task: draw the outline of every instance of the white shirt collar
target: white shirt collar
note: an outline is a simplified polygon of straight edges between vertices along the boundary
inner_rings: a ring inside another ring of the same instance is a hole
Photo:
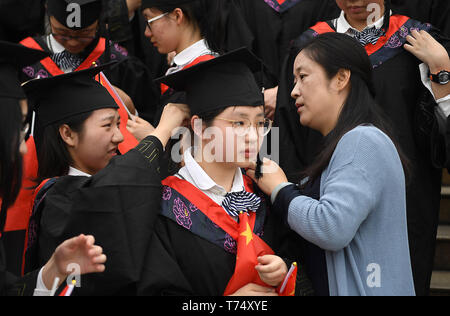
[[[352,29],[359,32],[359,31],[351,26],[345,17],[345,12],[341,10],[341,15],[335,21],[335,25],[337,33],[341,33],[345,34],[346,33],[351,29]],[[382,28],[384,21],[384,16],[383,16],[373,24],[367,26],[364,30],[375,26],[378,29]],[[392,16],[392,9],[390,13]]]
[[[75,168],[71,167],[69,167],[69,171],[68,175],[71,176],[79,176],[90,177],[92,176],[88,174]]]
[[[207,44],[205,39],[202,39],[187,48],[175,56],[173,62],[176,66],[170,67],[166,74],[167,75],[182,70],[186,66],[191,63],[197,58],[201,56],[211,54],[216,54],[211,51]]]
[[[55,53],[60,53],[66,50],[65,49],[60,43],[58,43],[52,34],[50,34],[49,36],[48,34],[46,41],[48,46],[52,53],[57,54]]]
[[[184,156],[184,160],[185,166],[178,173],[184,177],[199,189],[202,191],[213,191],[218,194],[225,195],[227,194],[226,190],[221,186],[215,183],[209,176],[194,159],[191,153],[192,148],[185,151]],[[239,167],[237,168],[233,183],[232,188],[230,192],[239,192],[245,190],[242,172]]]

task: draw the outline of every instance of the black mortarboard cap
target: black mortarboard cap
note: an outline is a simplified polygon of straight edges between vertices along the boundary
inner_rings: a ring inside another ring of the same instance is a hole
[[[158,8],[171,7],[180,5],[195,1],[197,0],[143,0],[142,3],[141,7],[142,9],[151,8]]]
[[[101,85],[94,77],[106,68],[115,63],[115,62],[81,71],[77,71],[62,75],[43,79],[36,79],[28,81],[23,87],[27,95],[29,102],[36,112],[40,125],[44,127],[79,114],[86,113],[100,109],[109,108],[118,108],[117,104],[106,88]]]
[[[194,66],[167,76],[157,79],[157,82],[163,83],[177,91],[186,91],[186,101],[191,110],[191,115],[199,115],[208,112],[226,108],[230,106],[264,106],[264,99],[261,87],[259,87],[255,79],[254,73],[260,72],[263,68],[262,62],[252,53],[246,48],[241,48],[208,61],[200,63]]]
[[[47,7],[48,14],[55,17],[59,22],[69,29],[76,30],[87,28],[100,18],[102,9],[102,0],[48,0]]]
[[[18,72],[24,67],[35,63],[51,55],[47,52],[28,48],[23,45],[0,41],[0,97],[3,97],[17,99],[25,99],[26,97],[21,87],[18,76]]]

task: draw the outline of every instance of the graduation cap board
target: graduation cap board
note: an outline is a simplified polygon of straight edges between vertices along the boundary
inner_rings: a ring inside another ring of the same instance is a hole
[[[59,22],[69,29],[76,30],[87,28],[100,18],[102,9],[102,0],[48,0],[47,5],[47,10],[49,15],[54,17]]]
[[[35,63],[49,56],[49,53],[42,51],[28,48],[22,45],[1,41],[0,42],[0,97],[16,99],[25,99],[26,97],[21,87],[18,77],[18,71],[24,67]]]
[[[109,108],[117,109],[119,108],[115,101],[106,88],[93,78],[106,68],[116,63],[114,62],[89,69],[43,79],[36,79],[28,81],[23,87],[27,95],[29,103],[34,107],[42,127],[44,127],[65,119],[81,114],[86,113],[100,109]]]
[[[177,91],[185,91],[186,95],[187,103],[191,110],[191,115],[200,115],[207,112],[223,109],[232,106],[264,106],[264,97],[261,89],[258,85],[255,79],[254,73],[260,72],[263,68],[262,62],[246,48],[241,48],[208,61],[200,63],[196,65],[176,73],[157,79],[156,82],[163,83]]]
[[[196,1],[194,0],[143,0],[142,2],[141,9],[143,10],[147,8],[153,8],[157,7],[158,8],[171,7],[180,5]]]

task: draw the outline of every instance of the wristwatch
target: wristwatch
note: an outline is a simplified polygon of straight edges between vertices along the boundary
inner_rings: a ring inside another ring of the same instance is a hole
[[[450,81],[450,75],[449,71],[447,71],[443,70],[437,74],[430,74],[430,77],[431,81],[432,81],[439,84],[444,85],[448,84]]]

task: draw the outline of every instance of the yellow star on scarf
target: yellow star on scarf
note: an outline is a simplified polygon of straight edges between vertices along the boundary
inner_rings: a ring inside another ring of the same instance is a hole
[[[248,223],[247,222],[247,227],[246,231],[245,231],[240,235],[246,237],[246,244],[248,247],[248,244],[252,241],[253,237],[253,234],[251,229]]]

